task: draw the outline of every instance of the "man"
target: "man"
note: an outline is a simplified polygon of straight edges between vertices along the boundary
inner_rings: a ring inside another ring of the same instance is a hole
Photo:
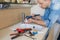
[[[47,26],[49,28],[57,21],[60,15],[60,11],[59,13],[60,9],[60,3],[59,5],[60,1],[58,4],[58,1],[56,0],[37,0],[39,4],[41,7],[41,8],[45,9],[45,13],[43,17],[41,17],[39,18],[43,20],[37,20],[31,19],[33,18],[28,19],[28,23],[32,23],[32,22],[43,26],[46,27]],[[57,14],[57,12],[58,12],[58,13]],[[34,17],[34,14],[33,15]]]
[[[44,16],[41,17],[40,15],[40,19],[43,19],[41,20],[35,20],[30,18],[29,20],[28,18],[28,23],[32,23],[32,22],[43,26],[44,27],[48,27],[49,29],[50,30],[53,24],[57,22],[60,23],[60,17],[59,19],[60,15],[60,0],[37,0],[39,4],[40,7],[44,9],[45,9],[45,13]],[[54,24],[56,25],[52,28],[54,31],[54,33],[52,33],[53,37],[54,35],[53,40],[56,40],[59,34],[59,28],[60,28],[58,24]],[[34,14],[31,15],[34,16]],[[47,32],[47,34],[48,34],[48,33]],[[51,37],[52,37],[52,36],[51,35]]]
[[[45,13],[43,17],[40,18],[43,20],[35,20],[30,18],[28,21],[30,24],[31,22],[41,25],[43,25],[45,28],[46,26],[50,29],[54,23],[59,22],[60,24],[60,17],[59,19],[60,15],[60,0],[37,0],[41,8],[45,9]],[[52,40],[56,40],[58,35],[59,28],[59,24],[56,28],[56,23],[54,27],[53,28],[54,32],[53,36],[54,34],[54,39]],[[33,15],[34,15],[34,14],[33,13]]]

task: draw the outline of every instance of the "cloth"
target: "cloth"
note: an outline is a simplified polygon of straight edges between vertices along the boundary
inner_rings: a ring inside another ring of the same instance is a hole
[[[41,26],[36,24],[20,24],[20,28],[32,28],[32,30],[34,26],[36,30],[37,29],[39,31],[40,31],[45,28]]]

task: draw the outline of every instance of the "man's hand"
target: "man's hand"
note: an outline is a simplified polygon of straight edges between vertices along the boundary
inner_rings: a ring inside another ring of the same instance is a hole
[[[36,16],[35,19],[38,20],[42,20],[40,16]]]
[[[42,26],[46,27],[46,25],[43,20],[35,20],[31,18],[27,20],[29,21],[24,23],[28,24],[32,23],[32,22]]]
[[[29,21],[28,22],[32,23],[33,21],[33,19],[31,18],[27,20]]]
[[[29,18],[27,22],[24,23],[28,24],[33,22],[33,19],[31,17],[30,20]]]

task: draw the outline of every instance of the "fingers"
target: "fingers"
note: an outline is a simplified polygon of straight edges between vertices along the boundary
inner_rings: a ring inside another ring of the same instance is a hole
[[[28,24],[32,23],[33,18],[32,20],[31,18],[27,20],[28,21],[24,23]]]

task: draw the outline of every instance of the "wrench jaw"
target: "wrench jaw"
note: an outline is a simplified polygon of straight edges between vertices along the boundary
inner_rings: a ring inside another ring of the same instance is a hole
[[[10,38],[13,39],[14,39],[20,36],[21,35],[16,35],[12,37]]]
[[[12,40],[22,35],[17,34],[14,34],[11,38],[11,40]]]
[[[12,36],[11,39],[12,40],[20,36],[23,36],[23,33],[16,33],[14,34],[15,33],[9,35]]]

